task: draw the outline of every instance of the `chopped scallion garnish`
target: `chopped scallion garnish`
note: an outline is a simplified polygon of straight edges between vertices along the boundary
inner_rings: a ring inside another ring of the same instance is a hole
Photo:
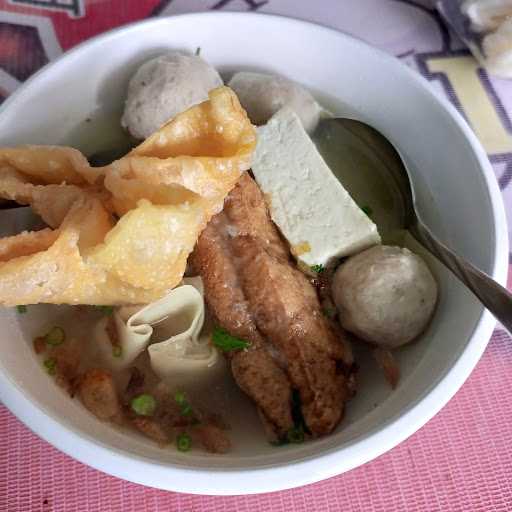
[[[214,345],[218,348],[223,352],[228,352],[236,350],[242,350],[247,348],[250,346],[250,342],[243,340],[229,334],[224,328],[216,327],[213,332],[212,338]]]
[[[301,427],[295,427],[291,429],[290,429],[287,434],[287,440],[291,443],[299,444],[300,443],[304,442],[304,432]]]
[[[17,305],[16,308],[18,313],[21,314],[27,313],[27,306],[25,305]]]
[[[193,410],[191,406],[186,397],[185,393],[182,391],[177,391],[174,396],[176,402],[180,407],[180,412],[182,416],[192,416],[193,414]]]
[[[310,267],[312,271],[316,273],[320,273],[324,271],[325,269],[323,265],[321,264],[315,264]]]
[[[64,330],[58,326],[53,326],[50,330],[44,337],[45,340],[48,345],[55,346],[61,345],[65,341],[66,337]]]
[[[112,315],[114,310],[113,306],[101,305],[98,305],[94,306],[95,309],[103,314],[103,315],[108,316]]]
[[[323,309],[325,316],[327,316],[329,318],[333,318],[336,314],[336,309],[327,307]]]
[[[190,416],[193,414],[193,410],[189,403],[181,407],[181,414],[184,416]]]
[[[131,407],[133,411],[137,414],[141,416],[151,416],[154,414],[156,407],[156,400],[152,395],[148,394],[142,394],[132,399],[131,403]]]
[[[176,402],[180,405],[182,405],[187,402],[185,393],[181,391],[177,391],[174,396]]]
[[[122,347],[119,345],[114,345],[112,348],[112,355],[117,358],[121,357],[122,353]]]
[[[363,205],[365,206],[361,206],[361,210],[369,217],[372,215],[373,211],[368,205]]]
[[[291,443],[298,444],[304,442],[305,438],[305,434],[311,434],[305,422],[302,412],[300,395],[297,389],[292,391],[291,409],[294,426],[287,432],[285,437],[280,438],[275,441],[271,442],[272,445],[277,446],[285,445]]]
[[[44,360],[43,364],[48,374],[53,375],[56,373],[56,369],[57,363],[55,359],[54,358],[51,358]]]
[[[181,433],[177,436],[176,441],[176,445],[178,450],[183,452],[187,452],[191,449],[192,441],[191,437],[187,434],[185,433]]]

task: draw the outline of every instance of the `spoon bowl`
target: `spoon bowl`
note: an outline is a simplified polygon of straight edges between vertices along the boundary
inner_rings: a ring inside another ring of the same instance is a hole
[[[379,220],[375,218],[382,234],[383,243],[393,242],[393,231],[401,228],[406,230],[426,249],[456,275],[459,279],[503,325],[512,334],[512,295],[509,291],[439,240],[422,220],[417,211],[415,204],[415,192],[406,166],[397,150],[385,136],[369,125],[361,121],[345,118],[327,118],[320,121],[313,137],[320,152],[325,155],[338,154],[345,164],[334,172],[352,195],[354,181],[364,184],[369,189],[381,188],[380,197],[386,198],[386,204],[393,204],[393,211],[387,217],[382,229]],[[357,192],[352,196],[360,204],[357,197],[359,190],[353,189]]]
[[[194,52],[199,45],[205,59],[226,75],[243,69],[281,74],[306,86],[337,116],[363,119],[396,143],[411,172],[422,217],[441,239],[504,283],[509,260],[504,207],[495,176],[484,151],[461,116],[416,73],[392,57],[349,36],[327,28],[277,16],[217,11],[205,13],[154,18],[101,35],[76,47],[26,82],[0,106],[0,140],[4,146],[30,143],[74,145],[86,154],[112,146],[129,78],[141,61],[161,49],[183,49]],[[367,462],[400,443],[432,418],[462,386],[482,355],[495,324],[491,314],[440,264],[435,268],[441,291],[439,305],[429,330],[420,340],[397,352],[402,376],[397,389],[391,392],[371,360],[360,359],[360,386],[339,429],[333,435],[307,443],[276,447],[265,442],[255,410],[242,394],[231,396],[233,452],[220,457],[161,448],[152,441],[97,420],[75,400],[69,400],[42,369],[33,351],[32,336],[55,317],[50,307],[34,306],[28,315],[18,315],[15,309],[0,309],[0,400],[22,421],[43,438],[72,457],[109,474],[142,484],[178,492],[229,495],[277,491],[331,477]],[[9,221],[2,210],[1,236],[31,227]],[[395,209],[383,201],[369,204],[376,218],[382,211],[393,221]]]

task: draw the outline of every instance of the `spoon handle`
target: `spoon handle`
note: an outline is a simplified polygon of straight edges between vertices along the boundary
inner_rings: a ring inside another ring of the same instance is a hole
[[[458,255],[437,239],[421,221],[417,220],[410,228],[411,234],[427,249],[435,256],[463,282],[476,296],[482,303],[503,325],[512,336],[512,294],[506,289],[466,260]]]

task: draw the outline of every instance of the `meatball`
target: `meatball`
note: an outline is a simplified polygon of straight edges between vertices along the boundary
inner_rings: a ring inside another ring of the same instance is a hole
[[[308,91],[294,82],[283,77],[251,72],[240,72],[235,74],[228,85],[234,90],[252,122],[257,125],[265,124],[278,110],[285,106],[290,107],[300,118],[306,131],[313,132],[318,122],[321,108]]]
[[[172,52],[145,62],[130,80],[126,102],[121,124],[137,139],[145,139],[170,119],[194,105],[208,99],[208,92],[222,85],[223,81],[215,69],[198,56]]]
[[[336,270],[332,284],[332,291],[342,326],[364,340],[386,348],[398,347],[416,338],[426,327],[433,313],[437,299],[437,284],[428,267],[422,259],[407,249],[391,246],[378,245],[366,250],[350,258]]]

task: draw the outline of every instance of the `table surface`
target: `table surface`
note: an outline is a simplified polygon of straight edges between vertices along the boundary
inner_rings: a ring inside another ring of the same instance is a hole
[[[288,491],[257,496],[227,497],[192,496],[155,490],[116,479],[76,462],[38,438],[0,405],[0,511],[121,511],[125,512],[222,510],[231,511],[365,511],[512,511],[512,402],[508,395],[512,387],[512,343],[506,334],[497,327],[487,350],[472,375],[453,399],[435,418],[405,442],[381,457],[353,471],[320,483]],[[40,67],[80,41],[113,27],[144,18],[204,10],[229,10],[271,12],[314,21],[354,35],[397,56],[427,78],[433,87],[452,101],[470,123],[489,154],[507,206],[507,216],[512,212],[512,81],[493,79],[482,71],[457,39],[448,30],[428,0],[318,0],[314,1],[268,0],[0,0],[0,102]]]

